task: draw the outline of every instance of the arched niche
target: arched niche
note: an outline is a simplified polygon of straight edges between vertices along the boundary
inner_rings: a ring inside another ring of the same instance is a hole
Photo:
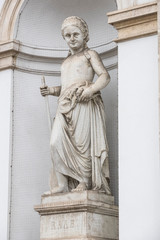
[[[49,139],[50,133],[48,129],[48,125],[44,99],[40,96],[39,89],[41,82],[41,75],[45,75],[47,84],[51,86],[60,84],[60,65],[67,53],[68,49],[61,35],[61,22],[68,16],[73,15],[77,15],[85,19],[89,26],[90,36],[89,47],[99,52],[103,60],[105,66],[109,72],[112,80],[108,87],[102,91],[104,103],[106,108],[107,134],[110,150],[110,162],[111,188],[117,204],[118,204],[118,149],[117,120],[118,116],[117,85],[117,46],[112,40],[116,38],[117,33],[107,22],[107,18],[106,13],[117,9],[115,1],[97,0],[30,0],[26,1],[9,1],[4,6],[9,13],[12,9],[12,17],[4,20],[11,25],[5,34],[2,28],[1,33],[5,41],[9,40],[13,40],[18,49],[14,58],[13,77],[13,92],[12,151],[11,192],[11,199],[10,232],[10,240],[18,240],[39,239],[39,218],[33,210],[33,205],[40,203],[40,195],[49,188],[48,185],[49,172],[51,165],[51,161],[49,147]],[[50,105],[52,117],[56,114],[57,100],[55,97],[50,97]],[[14,6],[16,2],[17,8]]]
[[[1,28],[0,29],[0,41],[3,42],[11,40],[13,40],[13,38],[15,31],[15,23],[17,20],[17,19],[21,13],[21,11],[26,4],[28,4],[29,1],[25,0],[2,0],[2,1],[1,5],[3,6],[1,10],[0,16],[0,24]],[[116,1],[118,5],[119,4],[125,0],[121,1],[112,0],[114,6],[115,4],[116,6]],[[95,5],[93,4],[92,6],[92,2],[90,2],[91,9],[92,7],[93,6]],[[76,2],[75,3],[76,5]]]

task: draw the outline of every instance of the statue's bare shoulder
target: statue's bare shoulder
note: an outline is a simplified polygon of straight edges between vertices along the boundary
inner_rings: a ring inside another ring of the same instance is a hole
[[[106,70],[104,65],[98,53],[94,50],[88,50],[88,54],[90,55],[90,62],[92,66],[93,69],[98,76],[104,73],[107,73],[107,70]]]

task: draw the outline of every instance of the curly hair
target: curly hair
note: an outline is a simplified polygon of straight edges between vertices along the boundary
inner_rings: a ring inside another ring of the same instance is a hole
[[[71,25],[74,26],[78,27],[82,32],[84,35],[84,41],[87,43],[89,40],[89,31],[87,23],[81,18],[76,16],[70,16],[72,17],[67,17],[62,24],[62,28],[61,28],[63,39],[64,37],[64,30],[66,27]]]

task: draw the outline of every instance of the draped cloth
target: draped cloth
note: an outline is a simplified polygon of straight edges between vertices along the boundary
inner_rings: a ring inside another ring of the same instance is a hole
[[[103,103],[100,92],[96,93],[88,102],[80,102],[76,94],[77,84],[73,84],[71,87],[62,92],[58,100],[58,107],[51,134],[51,142],[50,140],[52,158],[55,170],[68,177],[73,184],[75,181],[88,183],[88,188],[91,189],[103,191],[110,195],[110,190],[107,179],[109,179],[108,152],[108,146],[106,136],[105,116]]]

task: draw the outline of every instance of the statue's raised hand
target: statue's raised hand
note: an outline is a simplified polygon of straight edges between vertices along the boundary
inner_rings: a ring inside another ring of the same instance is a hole
[[[47,86],[43,87],[40,87],[40,91],[42,96],[44,97],[50,94],[50,88]]]

